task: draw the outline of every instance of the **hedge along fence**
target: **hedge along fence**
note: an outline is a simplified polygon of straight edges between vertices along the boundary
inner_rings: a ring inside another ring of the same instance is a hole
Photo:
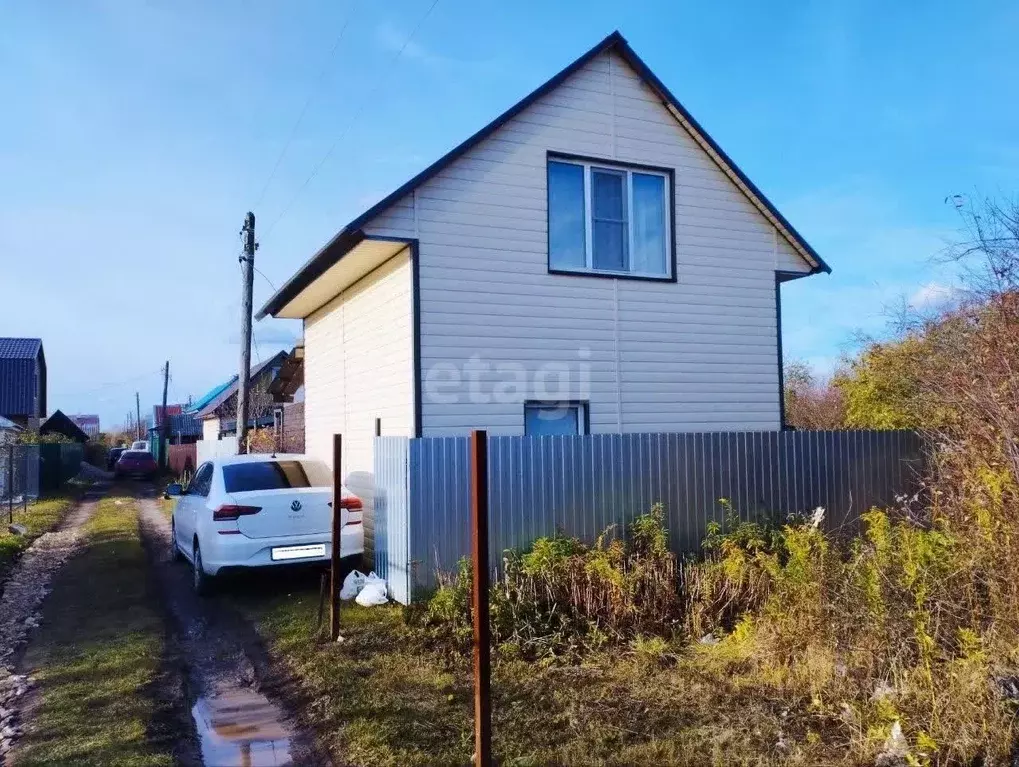
[[[590,542],[609,525],[624,525],[659,501],[666,507],[671,549],[679,554],[698,551],[710,521],[724,521],[722,498],[728,499],[744,520],[770,514],[774,518],[824,507],[826,530],[856,532],[861,514],[870,508],[893,506],[898,496],[916,493],[924,464],[923,442],[911,431],[779,431],[763,432],[616,434],[489,438],[489,494],[490,566],[499,567],[504,549],[525,547],[539,537],[561,532]],[[436,570],[452,570],[458,559],[469,554],[469,458],[467,437],[430,438],[380,437],[374,440],[374,551],[376,571],[388,580],[394,598],[407,604],[418,591],[434,587]]]

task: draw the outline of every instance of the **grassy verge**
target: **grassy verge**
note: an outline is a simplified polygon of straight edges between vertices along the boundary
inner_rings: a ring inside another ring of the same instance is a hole
[[[68,485],[60,493],[28,504],[27,510],[15,505],[13,512],[14,522],[25,526],[27,530],[26,535],[13,535],[8,528],[8,510],[6,506],[0,507],[0,520],[2,524],[0,531],[0,583],[5,580],[11,568],[33,541],[56,526],[81,494],[82,486]]]
[[[163,625],[160,614],[150,606],[145,555],[138,538],[136,501],[112,497],[102,500],[87,527],[87,543],[54,579],[53,591],[45,603],[43,624],[25,660],[39,682],[39,703],[33,715],[34,729],[26,738],[18,759],[18,765],[172,765],[170,748],[157,722],[162,714],[148,692],[158,676],[163,647]]]
[[[825,723],[787,709],[781,701],[749,694],[708,672],[699,647],[678,648],[653,640],[588,654],[580,665],[531,664],[496,651],[493,672],[494,743],[498,757],[505,765],[776,764],[840,763],[845,758],[838,743],[825,743],[819,733]],[[470,657],[454,652],[405,622],[403,608],[345,608],[342,614],[344,644],[325,647],[313,637],[318,594],[310,591],[241,601],[241,608],[251,617],[273,653],[284,663],[312,702],[305,711],[331,751],[353,765],[469,765],[473,749]]]

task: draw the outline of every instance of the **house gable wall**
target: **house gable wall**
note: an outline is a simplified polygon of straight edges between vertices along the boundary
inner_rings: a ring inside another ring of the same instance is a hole
[[[781,423],[775,271],[809,273],[810,267],[691,137],[622,58],[608,50],[367,224],[368,234],[414,238],[419,242],[420,355],[422,384],[421,422],[424,436],[460,433],[471,428],[486,428],[497,434],[522,434],[524,399],[589,399],[591,432],[697,430],[776,429]],[[548,273],[546,171],[548,151],[673,169],[675,174],[676,282],[654,282]],[[518,381],[523,370],[523,388],[507,389],[507,377]]]

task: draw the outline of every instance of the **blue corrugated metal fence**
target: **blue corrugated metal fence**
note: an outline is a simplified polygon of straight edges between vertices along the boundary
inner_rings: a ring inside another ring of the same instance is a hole
[[[908,431],[771,432],[680,433],[489,438],[490,564],[498,567],[505,549],[526,546],[538,537],[560,531],[590,541],[611,524],[623,525],[658,502],[665,505],[673,550],[680,552],[698,551],[710,521],[724,518],[719,498],[729,499],[743,518],[808,511],[820,506],[826,508],[825,526],[832,531],[854,527],[867,508],[894,504],[896,495],[912,492],[924,458],[920,436]],[[376,523],[387,531],[376,543],[376,565],[397,576],[394,596],[434,585],[436,570],[450,570],[469,550],[469,467],[467,437],[413,439],[383,436],[375,441]]]

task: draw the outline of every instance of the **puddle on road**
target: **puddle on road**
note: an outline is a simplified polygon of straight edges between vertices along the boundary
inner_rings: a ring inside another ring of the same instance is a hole
[[[272,767],[292,764],[290,752],[290,731],[281,722],[281,712],[263,696],[251,690],[234,689],[199,699],[191,710],[200,739],[202,757],[205,767]]]

